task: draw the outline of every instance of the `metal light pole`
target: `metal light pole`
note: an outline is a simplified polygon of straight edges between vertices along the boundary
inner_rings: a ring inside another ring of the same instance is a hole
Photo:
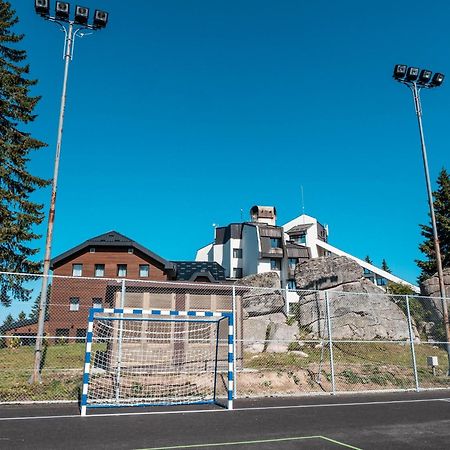
[[[408,86],[412,93],[418,122],[426,184],[431,220],[439,283],[439,288],[442,306],[442,310],[446,339],[446,349],[448,357],[448,369],[447,373],[450,377],[450,327],[442,263],[439,239],[437,229],[432,192],[429,173],[427,154],[422,121],[422,110],[420,96],[420,90],[423,88],[432,88],[440,86],[444,79],[444,75],[440,73],[435,73],[431,79],[432,71],[423,70],[419,72],[419,68],[410,67],[408,68],[404,65],[396,65],[394,71],[394,78],[398,81]]]
[[[62,140],[69,65],[73,57],[74,45],[74,40],[77,35],[81,36],[82,29],[97,30],[105,27],[108,20],[108,13],[96,10],[94,16],[94,21],[92,25],[87,24],[89,13],[88,8],[76,6],[74,21],[69,19],[70,7],[69,3],[63,2],[56,2],[55,11],[55,17],[49,15],[49,0],[35,0],[35,10],[43,18],[59,25],[64,34],[64,71],[56,147],[49,214],[48,220],[41,292],[39,308],[38,325],[35,348],[35,356],[33,372],[30,378],[30,383],[41,383],[42,353],[48,286],[48,276],[50,268],[52,239],[55,214],[56,199],[60,154]]]

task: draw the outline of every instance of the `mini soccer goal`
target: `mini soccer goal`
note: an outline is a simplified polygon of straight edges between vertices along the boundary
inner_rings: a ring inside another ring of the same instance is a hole
[[[114,309],[92,308],[89,315],[81,403],[81,414],[86,416],[87,408],[100,407],[141,406],[216,403],[233,409],[234,337],[233,314],[228,312],[160,310],[145,310],[128,308]]]

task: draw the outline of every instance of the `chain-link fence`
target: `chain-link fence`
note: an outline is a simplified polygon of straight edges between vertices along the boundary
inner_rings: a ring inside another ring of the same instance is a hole
[[[44,325],[44,334],[37,337],[41,276],[0,273],[0,403],[35,401],[75,401],[79,399],[85,354],[85,340],[90,307],[104,308],[165,309],[184,311],[235,312],[236,397],[307,394],[305,393],[419,389],[450,387],[441,299],[412,296],[381,295],[375,290],[361,293],[336,290],[318,291],[297,291],[226,284],[213,284],[56,276],[48,277],[49,290]],[[41,383],[30,383],[36,364],[35,345],[40,339],[43,345],[38,370],[41,376]],[[197,336],[193,330],[190,340],[209,339],[206,335]],[[179,356],[182,347],[174,343]]]

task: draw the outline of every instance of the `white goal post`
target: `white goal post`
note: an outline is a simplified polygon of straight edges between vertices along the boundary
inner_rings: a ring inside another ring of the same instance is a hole
[[[233,410],[234,356],[234,318],[232,312],[193,311],[123,308],[91,308],[89,314],[81,402],[81,415],[85,416],[89,407],[145,406],[210,403],[222,404],[219,399],[224,397],[228,409]]]

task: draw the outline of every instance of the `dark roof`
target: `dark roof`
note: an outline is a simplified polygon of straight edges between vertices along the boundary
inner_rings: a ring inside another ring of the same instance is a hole
[[[17,320],[8,325],[4,325],[0,327],[0,331],[1,333],[14,329],[22,327],[34,325],[38,323],[38,318],[29,318],[31,319]],[[48,314],[46,314],[45,319],[46,322],[48,319]]]
[[[286,242],[287,252],[288,257],[295,257],[299,258],[310,259],[311,257],[310,250],[308,247],[304,246],[291,242],[287,241],[289,242]]]
[[[221,281],[225,280],[225,269],[221,265],[216,262],[192,261],[172,261],[176,266],[176,279],[179,280],[190,281],[194,281],[198,277],[205,277],[210,278],[211,281]],[[211,275],[212,279],[208,276],[209,273]]]
[[[299,225],[295,226],[287,231],[287,234],[294,234],[303,232],[310,228],[313,225],[311,224],[301,224],[303,225]]]
[[[78,252],[88,247],[130,247],[138,250],[161,265],[167,270],[174,271],[175,267],[172,262],[168,261],[131,239],[115,231],[111,231],[87,240],[83,243],[57,256],[51,260],[51,269],[53,269],[55,265],[69,258]]]
[[[215,234],[215,244],[223,244],[227,242],[230,238],[237,239],[242,239],[242,230],[244,223],[232,223],[223,227],[217,227]]]

